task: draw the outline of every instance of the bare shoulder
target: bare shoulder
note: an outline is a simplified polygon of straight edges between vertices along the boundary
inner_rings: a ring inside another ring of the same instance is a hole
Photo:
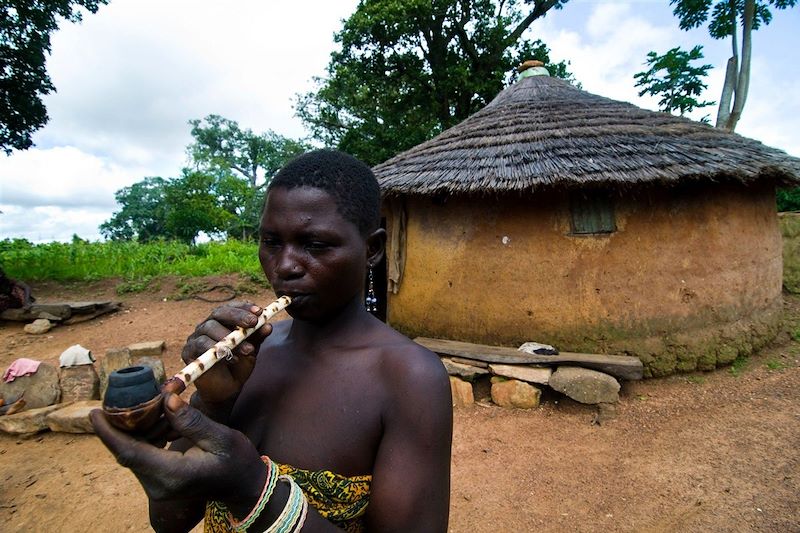
[[[424,388],[429,390],[446,388],[449,393],[449,382],[446,370],[440,359],[436,354],[406,337],[388,326],[384,325],[385,330],[380,333],[382,341],[379,346],[382,371],[391,383],[405,389],[417,389]]]

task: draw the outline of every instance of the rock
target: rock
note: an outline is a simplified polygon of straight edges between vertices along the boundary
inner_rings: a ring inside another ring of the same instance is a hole
[[[472,405],[474,402],[474,398],[472,386],[469,382],[464,381],[456,377],[451,376],[450,381],[452,400],[453,406],[461,406]]]
[[[13,382],[0,382],[0,394],[5,398],[15,396],[23,392],[26,403],[26,410],[41,408],[58,403],[61,392],[59,384],[59,376],[56,367],[46,363],[41,363],[35,373],[18,377]]]
[[[24,325],[24,331],[30,334],[37,335],[46,333],[52,329],[52,323],[47,319],[36,319],[32,323]]]
[[[597,405],[597,411],[596,415],[594,419],[594,423],[601,425],[606,423],[616,418],[617,414],[616,408],[617,404],[613,403],[601,403]]]
[[[494,403],[502,407],[510,408],[531,409],[539,406],[541,394],[541,390],[533,385],[517,380],[503,380],[493,379],[491,389],[491,396]]]
[[[45,417],[45,423],[50,430],[55,432],[76,433],[94,433],[94,430],[89,419],[89,412],[94,409],[99,409],[102,405],[99,400],[93,400],[89,401],[81,401],[73,403],[62,408],[48,413]]]
[[[106,351],[105,357],[101,360],[99,376],[100,380],[100,388],[101,398],[104,397],[108,379],[108,375],[112,372],[132,365],[130,353],[128,347],[117,349],[110,349]]]
[[[160,356],[140,356],[131,358],[131,366],[147,366],[152,367],[157,384],[162,384],[165,380],[165,370],[163,362]]]
[[[63,403],[39,408],[26,410],[15,414],[4,416],[0,416],[0,431],[12,434],[28,434],[41,432],[49,429],[44,418],[50,413],[63,407]]]
[[[137,343],[129,345],[128,349],[132,358],[140,356],[161,356],[167,344],[163,341],[156,341]]]
[[[548,367],[541,367],[518,365],[512,365],[490,364],[489,368],[492,373],[496,375],[532,383],[547,385],[550,377],[553,371]]]
[[[555,390],[579,402],[586,404],[617,403],[619,397],[620,384],[611,376],[597,371],[579,367],[561,366],[550,377],[549,386]]]
[[[99,400],[100,396],[100,380],[93,364],[61,368],[60,376],[61,402],[91,400]]]
[[[470,381],[474,380],[476,376],[481,375],[489,374],[489,370],[479,367],[456,362],[448,358],[441,358],[442,361],[449,375],[454,376],[458,376]]]

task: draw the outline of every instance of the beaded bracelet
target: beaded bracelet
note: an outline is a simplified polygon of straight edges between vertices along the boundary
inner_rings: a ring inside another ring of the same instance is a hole
[[[294,533],[299,532],[303,525],[307,514],[307,501],[303,492],[294,480],[289,475],[281,475],[279,479],[286,482],[290,485],[290,493],[287,502],[279,516],[276,520],[264,533]]]
[[[272,494],[277,484],[279,477],[278,466],[266,456],[261,456],[267,467],[267,476],[264,486],[255,506],[243,520],[237,521],[229,511],[227,515],[228,520],[231,526],[234,531],[243,533],[255,522],[263,510]]]

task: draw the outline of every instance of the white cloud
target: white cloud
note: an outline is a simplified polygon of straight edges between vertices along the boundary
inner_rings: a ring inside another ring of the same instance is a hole
[[[108,218],[108,213],[100,208],[64,208],[56,206],[42,207],[30,207],[0,204],[0,238],[23,238],[33,242],[68,241],[74,233],[88,240],[100,240],[98,226]]]

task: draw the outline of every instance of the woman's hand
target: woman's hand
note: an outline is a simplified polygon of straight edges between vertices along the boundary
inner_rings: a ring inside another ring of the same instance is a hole
[[[100,409],[92,410],[90,417],[96,433],[120,464],[132,470],[142,485],[149,498],[154,501],[189,499],[216,500],[242,502],[245,507],[257,499],[266,476],[266,468],[253,444],[240,432],[214,422],[173,394],[169,394],[164,398],[165,417],[174,430],[193,445],[185,451],[164,450],[112,427]]]
[[[203,402],[208,405],[221,403],[235,398],[250,375],[255,365],[255,358],[262,342],[272,331],[271,324],[265,324],[233,350],[233,358],[229,361],[219,362],[202,375],[195,383]],[[237,327],[250,328],[255,326],[262,309],[258,306],[248,303],[239,302],[215,308],[207,319],[199,325],[188,338],[181,355],[184,362],[188,364],[212,347]]]

